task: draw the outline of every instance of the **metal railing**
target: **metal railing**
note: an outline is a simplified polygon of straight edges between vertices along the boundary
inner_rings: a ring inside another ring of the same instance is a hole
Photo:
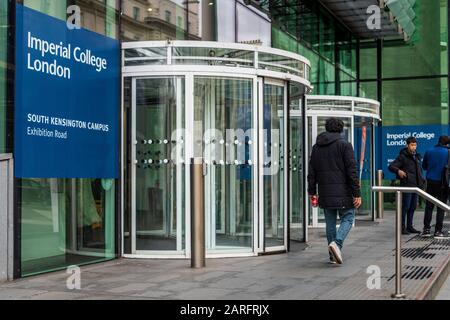
[[[402,223],[402,193],[413,193],[417,194],[422,197],[426,200],[430,202],[444,210],[450,212],[450,207],[446,204],[417,187],[393,187],[377,186],[373,186],[371,191],[382,193],[396,193],[396,249],[395,268],[396,270],[395,275],[396,279],[395,292],[392,296],[394,298],[405,298],[406,296],[402,291],[401,280],[402,276],[401,268],[402,270],[401,261],[401,245]]]

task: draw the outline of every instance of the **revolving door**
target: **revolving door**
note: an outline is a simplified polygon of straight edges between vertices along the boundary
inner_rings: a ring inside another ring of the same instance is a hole
[[[292,168],[287,137],[290,129],[289,106],[300,103],[309,89],[309,62],[301,56],[279,50],[246,45],[181,41],[163,42],[123,43],[124,57],[123,80],[125,88],[123,114],[124,121],[123,139],[130,142],[123,144],[124,199],[123,218],[123,252],[126,257],[179,258],[190,258],[190,176],[189,163],[194,156],[203,158],[206,169],[204,173],[205,241],[207,257],[249,256],[271,252],[286,252],[288,244],[288,229],[291,225],[297,228],[304,225],[292,220],[288,213],[291,202],[289,192],[293,179],[289,172]]]

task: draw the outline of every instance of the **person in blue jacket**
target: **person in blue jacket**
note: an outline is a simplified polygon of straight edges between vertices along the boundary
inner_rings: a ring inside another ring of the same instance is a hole
[[[449,197],[447,188],[442,185],[442,179],[444,170],[448,163],[449,151],[447,146],[450,142],[450,138],[444,135],[439,137],[438,144],[426,151],[422,164],[423,169],[426,170],[427,187],[426,192],[447,204],[448,197]],[[422,236],[427,237],[431,237],[431,224],[434,204],[428,201],[426,201],[424,220],[424,226]],[[437,210],[434,238],[440,239],[441,238],[447,238],[447,235],[442,232],[445,211],[438,207]]]

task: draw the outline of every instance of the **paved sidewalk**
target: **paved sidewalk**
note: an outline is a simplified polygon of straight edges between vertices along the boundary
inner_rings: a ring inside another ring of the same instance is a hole
[[[190,269],[190,260],[149,260],[123,259],[82,267],[81,290],[71,291],[65,288],[68,275],[64,271],[22,279],[11,283],[0,284],[0,299],[197,299],[202,300],[213,299],[230,300],[249,299],[253,300],[276,299],[390,299],[394,282],[392,278],[394,267],[393,253],[394,243],[394,221],[392,212],[385,212],[385,220],[378,222],[357,222],[357,227],[352,230],[343,248],[344,265],[329,265],[324,229],[315,229],[310,231],[310,240],[308,244],[294,244],[288,254],[269,255],[249,258],[236,258],[208,259],[204,269]],[[368,290],[366,283],[369,276],[366,271],[370,265],[379,265],[381,269],[381,290]],[[415,282],[414,287],[405,283],[405,291],[409,298],[414,298],[416,293],[407,290],[419,290],[417,285],[424,285],[429,275]],[[417,212],[416,223],[417,227],[421,226],[422,215]],[[412,239],[412,236],[403,236],[405,241]],[[450,252],[442,251],[448,255]]]
[[[437,295],[435,299],[438,300],[450,300],[450,275],[445,282]]]

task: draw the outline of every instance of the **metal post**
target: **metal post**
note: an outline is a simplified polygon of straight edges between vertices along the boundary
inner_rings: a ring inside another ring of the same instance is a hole
[[[380,191],[380,192],[377,193],[377,219],[383,219],[384,217],[384,193]],[[377,173],[377,186],[383,186],[383,179],[384,177],[383,172],[382,170],[378,170]]]
[[[401,289],[402,291],[401,284],[402,273],[401,260],[401,245],[402,223],[402,191],[396,191],[396,257],[395,261],[396,269],[396,277],[395,294],[392,294],[391,297],[396,299],[405,298],[405,294],[402,294]]]
[[[191,231],[191,268],[200,268],[205,267],[205,226],[204,203],[204,164],[202,158],[193,158],[191,161]]]

